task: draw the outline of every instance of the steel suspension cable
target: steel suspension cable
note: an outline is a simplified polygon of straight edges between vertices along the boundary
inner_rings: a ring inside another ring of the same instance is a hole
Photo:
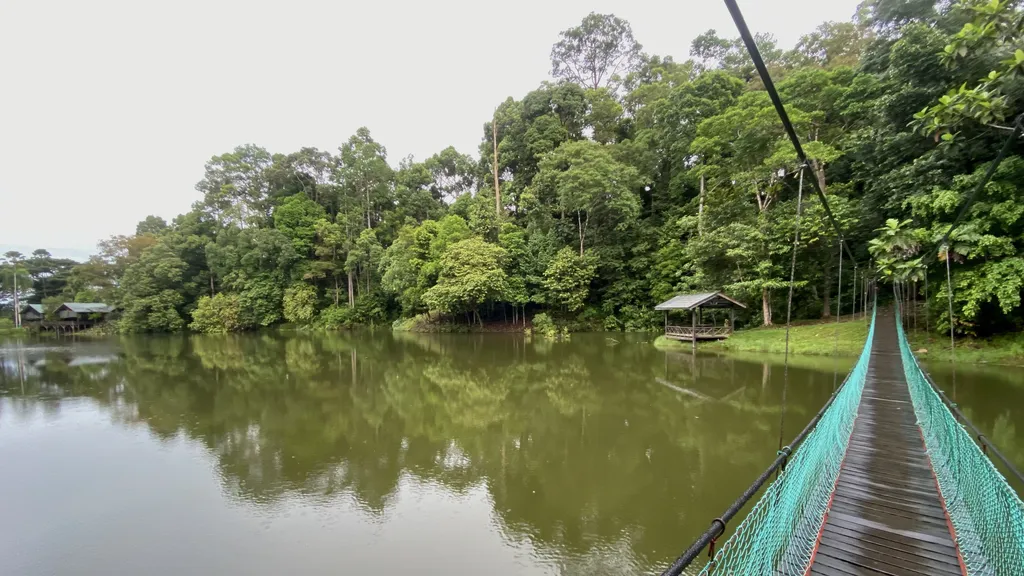
[[[948,302],[951,348],[951,359],[955,366],[955,341],[954,330],[953,307],[953,299],[951,279],[951,270],[950,266],[951,252],[948,243],[945,247],[945,258],[947,278],[947,284]]]
[[[853,283],[852,293],[853,305],[851,316],[851,320],[856,320],[856,311],[858,298],[857,287],[857,280],[858,272],[857,267],[855,262],[854,264]]]
[[[799,175],[798,193],[790,273],[787,306],[785,337],[784,368],[784,384],[782,398],[782,407],[780,419],[780,429],[778,450],[780,454],[783,447],[785,418],[786,396],[788,388],[788,361],[790,338],[791,317],[795,278],[795,271],[799,241],[802,207],[802,194],[805,166],[800,165]],[[782,472],[781,466],[776,477]]]
[[[769,96],[779,116],[785,130],[793,145],[800,162],[805,165],[809,165],[808,159],[783,104],[754,40],[746,24],[743,16],[735,0],[724,0]],[[845,249],[850,260],[854,263],[855,259],[844,239],[844,235],[829,206],[827,199],[816,178],[811,178],[811,182],[817,196],[821,202],[825,213],[840,239],[840,246]]]
[[[838,357],[838,346],[839,324],[841,316],[842,273],[843,255],[843,245],[841,237],[839,240],[839,259],[838,282],[837,297],[836,318],[834,330],[834,341],[833,358]],[[837,384],[838,371],[834,370],[833,389],[835,391]]]
[[[784,356],[786,373],[788,374],[788,360],[790,337],[791,314],[792,302],[794,290],[795,268],[796,264],[802,211],[802,193],[805,165],[800,166],[797,204],[793,245],[787,304],[787,315],[785,335],[785,354]]]

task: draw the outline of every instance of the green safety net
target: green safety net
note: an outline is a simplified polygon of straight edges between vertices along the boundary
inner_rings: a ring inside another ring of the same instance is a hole
[[[956,533],[957,546],[969,575],[1024,575],[1024,504],[997,469],[947,407],[930,383],[913,354],[901,325],[897,322],[901,355],[916,415],[947,511]]]
[[[757,574],[802,574],[809,562],[850,438],[866,378],[875,325],[873,315],[866,343],[857,363],[844,382],[831,405],[792,456],[783,472],[766,490],[747,516],[700,574],[752,575]]]

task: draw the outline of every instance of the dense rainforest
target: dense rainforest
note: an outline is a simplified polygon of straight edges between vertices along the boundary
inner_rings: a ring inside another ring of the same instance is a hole
[[[693,40],[687,61],[644,53],[626,21],[611,15],[589,14],[552,47],[552,78],[527,94],[500,102],[482,127],[478,158],[449,147],[424,160],[388,158],[386,147],[362,127],[334,152],[308,148],[285,154],[248,144],[210,159],[197,189],[202,198],[170,223],[152,215],[138,224],[135,235],[110,237],[84,264],[54,259],[43,249],[30,256],[7,253],[3,286],[10,297],[12,277],[20,277],[26,300],[65,299],[114,303],[121,311],[121,332],[238,331],[286,323],[332,328],[385,323],[415,317],[455,323],[522,325],[539,311],[576,326],[632,331],[660,324],[653,304],[678,292],[722,289],[749,304],[745,325],[769,325],[784,318],[799,192],[803,209],[796,275],[794,318],[826,317],[836,313],[839,243],[807,178],[820,184],[856,258],[858,287],[870,276],[903,283],[919,301],[928,300],[933,329],[949,329],[946,263],[952,272],[952,313],[957,331],[980,336],[1024,327],[1024,138],[1011,141],[1008,155],[969,209],[947,248],[938,245],[970,191],[980,182],[1024,108],[1024,12],[1019,1],[867,0],[851,22],[826,22],[801,38],[794,50],[781,50],[770,34],[756,40],[810,159],[801,167],[743,44],[710,30]],[[855,275],[846,258],[841,313],[851,312]]]

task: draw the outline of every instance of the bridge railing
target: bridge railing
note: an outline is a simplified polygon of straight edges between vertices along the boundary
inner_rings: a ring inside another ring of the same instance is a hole
[[[809,561],[852,431],[866,376],[875,327],[874,315],[866,342],[858,361],[839,388],[790,445],[781,450],[775,461],[755,481],[663,574],[669,576],[678,576],[707,548],[712,559],[699,574],[768,574],[783,573],[802,574]],[[724,534],[728,523],[777,471],[779,476],[768,487],[743,521],[719,550],[714,549],[716,540]]]
[[[947,513],[953,525],[960,554],[968,574],[1024,575],[1024,505],[985,452],[989,452],[1001,460],[1010,472],[1020,478],[1020,474],[1008,460],[991,445],[945,396],[922,368],[913,354],[901,325],[897,322],[901,355],[916,415]],[[973,436],[965,426],[973,429]],[[981,444],[974,442],[976,436]]]

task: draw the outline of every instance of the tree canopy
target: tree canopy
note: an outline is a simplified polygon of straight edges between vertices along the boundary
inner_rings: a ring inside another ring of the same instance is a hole
[[[420,314],[478,323],[545,312],[560,321],[601,328],[648,328],[658,325],[652,305],[680,291],[723,290],[754,305],[738,321],[766,325],[785,302],[801,173],[820,184],[854,251],[858,288],[870,274],[904,283],[921,296],[928,278],[930,314],[946,326],[945,257],[952,265],[955,328],[983,335],[1024,326],[1022,305],[1024,161],[1021,140],[1010,143],[1009,155],[966,213],[947,250],[938,244],[1024,109],[1019,3],[975,0],[956,2],[872,0],[849,22],[825,22],[786,50],[766,33],[756,39],[811,162],[801,167],[741,42],[711,30],[693,40],[688,61],[644,53],[625,19],[593,13],[558,37],[551,53],[553,81],[501,102],[482,123],[477,158],[448,146],[426,159],[392,159],[367,128],[360,128],[334,152],[308,148],[277,154],[250,143],[209,159],[197,188],[203,195],[190,211],[168,222],[152,216],[139,223],[135,235],[110,237],[90,260],[76,265],[41,252],[8,257],[0,271],[1,304],[11,305],[14,275],[19,277],[19,297],[34,302],[49,297],[103,299],[123,309],[120,327],[127,332],[178,330],[242,330],[284,322],[335,327],[387,322]],[[844,284],[839,287],[837,238],[805,181],[800,256],[795,279],[794,318],[835,315],[838,288],[845,315],[853,309],[853,263],[844,261]]]

